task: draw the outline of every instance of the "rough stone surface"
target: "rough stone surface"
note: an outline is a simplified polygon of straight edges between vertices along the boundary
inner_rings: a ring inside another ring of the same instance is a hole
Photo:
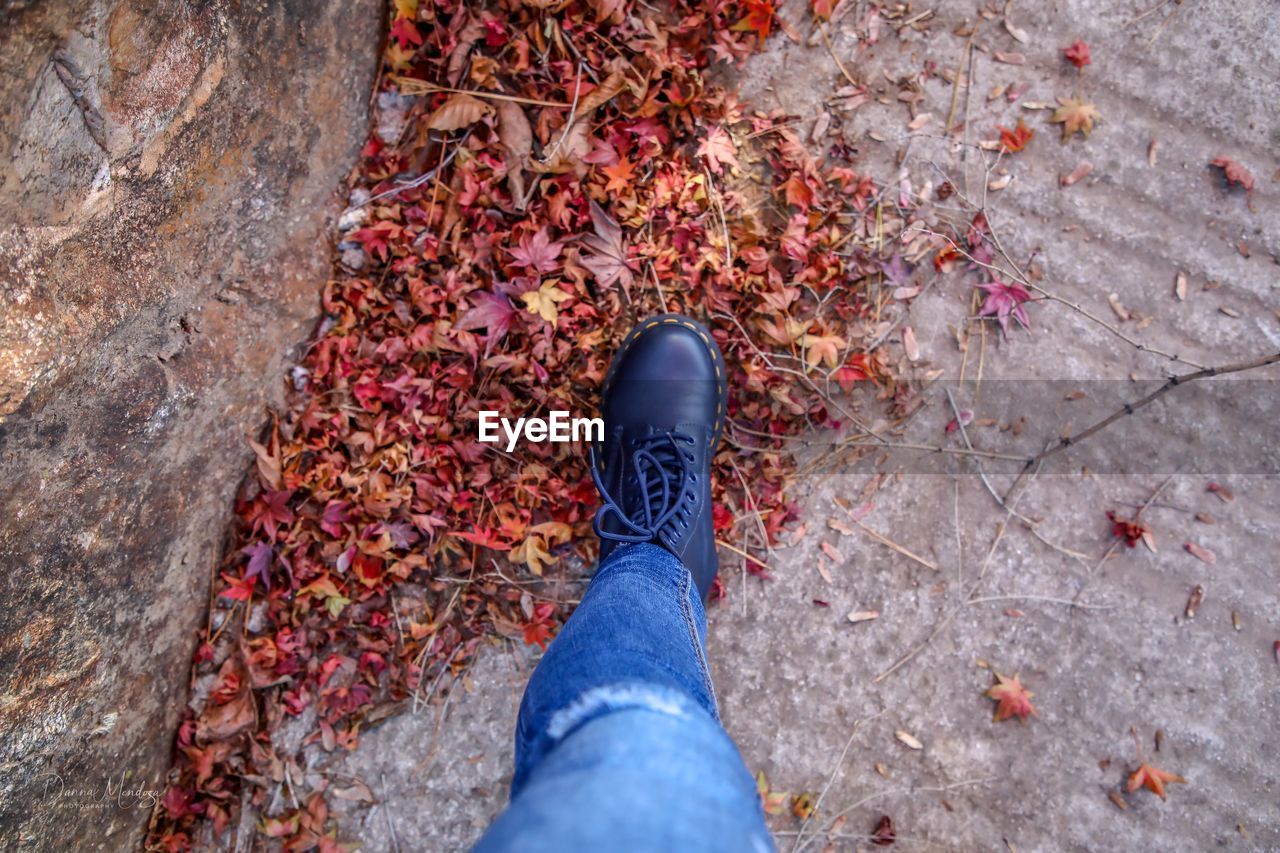
[[[270,3],[51,0],[0,4],[0,519],[3,601],[0,637],[0,847],[125,849],[136,843],[167,768],[193,649],[232,496],[246,465],[245,434],[257,432],[315,318],[329,254],[327,218],[362,138],[377,52],[379,3]]]
[[[1280,484],[1265,454],[1220,461],[1236,499],[1228,504],[1205,490],[1211,477],[1200,468],[1165,480],[1182,467],[1163,441],[1188,425],[1208,433],[1242,425],[1171,394],[1121,434],[1127,474],[1071,468],[1035,479],[1018,506],[1052,545],[1087,555],[1081,560],[1048,546],[1015,520],[994,551],[995,526],[1002,514],[969,463],[939,461],[929,474],[908,464],[877,493],[864,523],[938,566],[936,572],[859,534],[842,535],[825,524],[843,515],[834,498],[857,500],[871,474],[837,465],[809,479],[800,493],[810,532],[770,558],[774,581],[742,583],[733,561],[723,567],[732,596],[710,615],[710,656],[723,714],[752,771],[764,770],[775,790],[826,792],[806,837],[847,813],[846,824],[808,849],[865,850],[880,814],[891,814],[905,850],[1272,850],[1280,848],[1280,784],[1274,758],[1280,748],[1280,671],[1271,646],[1280,636],[1276,557],[1280,543]],[[1023,263],[1034,253],[1046,287],[1142,342],[1208,365],[1280,350],[1277,302],[1280,209],[1276,191],[1280,28],[1267,1],[1172,3],[1134,23],[1154,1],[1010,3],[1013,20],[1030,38],[1020,45],[996,19],[983,24],[969,118],[971,142],[992,138],[1023,115],[1038,135],[1008,166],[1013,182],[988,200],[1009,254]],[[515,711],[530,664],[527,651],[492,650],[478,661],[467,685],[434,710],[400,716],[365,734],[358,751],[317,761],[316,767],[365,779],[378,805],[350,801],[339,807],[341,834],[366,850],[467,848],[502,807],[510,778]],[[975,339],[964,372],[970,405],[980,358],[987,392],[1001,379],[1107,380],[1120,390],[1181,367],[1137,350],[1061,303],[1032,306],[1033,332]],[[914,5],[909,16],[933,10],[925,33],[885,38],[859,62],[849,23],[832,28],[833,45],[849,67],[893,102],[868,105],[844,121],[868,172],[888,177],[906,144],[908,113],[883,75],[956,67],[967,39],[951,33],[979,7],[967,0]],[[821,39],[799,45],[780,35],[740,73],[745,101],[814,119],[842,79]],[[917,368],[959,377],[962,359],[951,331],[970,314],[970,287],[957,277],[940,279],[904,315],[923,351]],[[935,116],[912,144],[904,164],[914,184],[966,179],[958,150],[932,138],[946,122],[952,87],[933,78],[917,111]],[[1002,83],[1029,83],[1026,102],[1084,93],[1105,117],[1090,140],[1061,144],[1047,114],[986,97]],[[1098,564],[1110,541],[1104,510],[1131,512],[1163,484],[1159,499],[1143,514],[1155,531],[1158,553],[1139,546]],[[1027,724],[991,722],[990,673],[979,661],[1028,683],[1040,713]],[[1188,778],[1162,802],[1147,791],[1126,795],[1123,812],[1111,801],[1139,756],[1131,727],[1151,763]],[[1109,409],[1090,382],[1077,412],[1028,410],[1023,440],[1047,441],[1071,421],[1077,430]],[[1252,198],[1226,191],[1206,163],[1219,155],[1238,159],[1258,178]],[[908,436],[927,443],[944,442],[948,403],[935,397]],[[1093,63],[1082,78],[1057,53],[1079,36],[1092,45]],[[780,849],[794,849],[801,822],[785,815],[774,820]],[[877,684],[874,679],[951,617],[913,661]],[[1002,451],[1009,435],[975,425],[973,441]],[[1110,292],[1143,318],[1120,323],[1107,302]],[[1091,159],[1093,174],[1063,190],[1057,180]],[[1277,420],[1244,423],[1274,449]],[[1215,564],[1200,563],[1181,547],[1190,540],[1216,552]],[[1194,618],[1184,616],[1188,593],[1199,584],[1206,595]],[[879,610],[877,621],[850,625],[843,617],[852,610]],[[1024,53],[1025,65],[994,63],[995,50]],[[970,158],[968,181],[975,196],[987,178]],[[1172,295],[1179,270],[1190,279],[1185,303]],[[894,737],[901,730],[922,740],[923,751],[911,751]],[[804,21],[804,3],[791,2],[783,12],[792,23]],[[811,457],[840,436],[823,436],[802,452]],[[1273,369],[1256,393],[1276,399]],[[1055,601],[1077,598],[1105,609],[1073,609]],[[824,540],[844,556],[838,565],[818,549]],[[1160,141],[1156,167],[1146,160],[1150,140]],[[894,358],[904,358],[900,333],[888,343]],[[1210,512],[1217,524],[1196,522],[1194,512]],[[992,476],[1001,492],[1011,477]]]

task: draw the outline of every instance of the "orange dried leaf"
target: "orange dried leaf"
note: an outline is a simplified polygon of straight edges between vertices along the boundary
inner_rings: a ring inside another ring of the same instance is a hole
[[[745,7],[747,12],[746,16],[731,27],[732,31],[747,32],[755,32],[758,36],[761,45],[769,35],[775,18],[775,9],[773,3],[768,0],[746,0]]]
[[[1210,167],[1216,167],[1221,169],[1227,182],[1228,186],[1240,186],[1250,193],[1253,191],[1255,181],[1251,173],[1238,162],[1226,157],[1218,157],[1209,162]]]
[[[1000,134],[1000,149],[1006,153],[1017,153],[1022,151],[1034,136],[1034,131],[1027,127],[1024,120],[1020,116],[1017,125],[1012,130],[1003,126],[997,125],[997,129]]]
[[[1126,787],[1127,791],[1133,792],[1144,786],[1159,796],[1162,800],[1166,799],[1165,783],[1187,784],[1187,780],[1182,776],[1161,770],[1147,763],[1143,762],[1129,777]]]

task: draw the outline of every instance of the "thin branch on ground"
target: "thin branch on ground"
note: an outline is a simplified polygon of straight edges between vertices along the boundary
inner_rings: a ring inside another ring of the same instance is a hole
[[[934,563],[914,553],[880,533],[871,528],[851,513],[846,510],[851,520],[870,536],[877,541],[894,551],[934,571],[939,571],[939,567]]]
[[[753,555],[748,552],[721,539],[716,539],[715,544],[737,555],[753,562],[765,570],[766,572],[771,571],[770,567],[758,557]]]
[[[829,827],[834,825],[836,821],[872,801],[895,794],[904,794],[910,796],[927,793],[944,793],[964,787],[984,784],[997,780],[997,776],[988,776],[936,786],[901,786],[872,793],[832,815],[828,823]],[[826,832],[815,833],[815,834],[794,848],[793,853],[800,853]]]
[[[576,115],[580,97],[582,79],[583,75],[583,63],[579,62],[577,69],[574,96],[570,111],[561,134],[551,149],[541,161],[544,166],[550,163],[554,160],[565,140],[571,132],[576,120]]]
[[[484,99],[508,101],[525,105],[565,109],[571,108],[571,104],[532,99],[483,90],[464,89],[437,85],[421,80],[400,75],[389,75],[391,80],[401,87],[402,93],[411,95],[439,93],[462,94]]]
[[[1039,523],[1015,511],[1009,507],[990,482],[982,466],[980,459],[975,458],[974,463],[985,488],[998,505],[1024,524],[1032,535],[1044,544],[1054,550],[1083,562],[1087,562],[1088,558],[1083,554],[1055,544],[1038,532]],[[949,387],[945,391],[956,423],[967,448],[972,451],[974,449],[970,440],[959,409]]]
[[[1121,418],[1133,414],[1179,386],[1203,379],[1260,368],[1280,362],[1280,351],[1269,355],[1230,364],[1205,368],[1196,372],[1172,377],[1155,391],[1131,403],[1127,403],[1115,412],[1090,426],[1077,435],[1064,437],[1028,462],[1028,467],[1038,464],[1095,434]]]
[[[799,847],[813,815],[818,813],[822,803],[832,785],[839,774],[856,735],[860,727],[863,723],[877,718],[883,715],[883,710],[869,718],[859,719],[853,723],[847,740],[822,790],[815,801],[813,809],[808,812],[796,834],[796,839],[792,847],[793,853]]]
[[[967,79],[969,75],[968,69],[972,66],[972,55],[974,39],[977,32],[976,26],[971,33],[965,46],[956,70],[947,121],[943,133],[949,135],[952,131],[959,103],[959,95],[961,80],[965,79],[965,87],[967,91],[971,82]]]
[[[1106,610],[1115,609],[1115,605],[1084,604],[1073,600],[1032,594],[1010,594],[970,598],[966,603],[970,605],[984,603],[1008,601],[1031,601],[1058,604],[1080,609],[1097,610]]]
[[[877,684],[883,681],[910,662],[923,651],[947,628],[957,615],[969,605],[969,601],[983,581],[993,555],[1001,542],[1007,529],[1007,522],[1015,510],[1017,501],[1021,498],[1022,492],[1015,497],[1005,499],[1005,517],[997,523],[996,534],[982,563],[977,577],[963,596],[963,602],[953,608],[937,623],[924,640],[899,657],[893,664],[872,679],[872,683]]]
[[[836,53],[832,42],[829,36],[827,27],[825,23],[820,23],[820,30],[823,40],[828,51],[841,73],[849,84],[857,88],[860,84],[847,69]]]
[[[390,810],[388,798],[386,791],[386,784],[385,773],[380,773],[380,786],[382,799],[381,804],[385,820],[387,825],[393,853],[400,853],[400,846],[393,819]]]

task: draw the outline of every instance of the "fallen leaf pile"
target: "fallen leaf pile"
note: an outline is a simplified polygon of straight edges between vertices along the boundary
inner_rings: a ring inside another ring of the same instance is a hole
[[[338,849],[325,801],[328,780],[304,769],[296,744],[353,749],[363,727],[431,697],[494,634],[545,647],[569,611],[539,579],[570,556],[592,559],[591,517],[597,501],[581,446],[526,443],[513,455],[476,441],[481,409],[512,418],[558,410],[594,416],[598,386],[617,343],[638,318],[665,310],[694,314],[711,326],[732,374],[728,440],[716,460],[716,530],[726,536],[748,522],[772,541],[794,515],[786,495],[793,469],[780,438],[835,423],[829,391],[887,378],[879,354],[869,351],[868,282],[887,277],[896,285],[938,244],[901,238],[902,255],[867,237],[910,212],[915,199],[903,189],[892,219],[877,207],[878,186],[839,154],[822,168],[797,137],[792,117],[750,112],[708,79],[711,64],[742,59],[771,31],[774,7],[766,2],[675,3],[662,9],[631,0],[467,4],[394,0],[371,132],[353,179],[334,274],[323,290],[324,319],[293,377],[293,400],[255,449],[257,470],[238,503],[234,544],[214,582],[209,628],[201,632],[192,673],[193,697],[178,730],[175,770],[149,830],[148,849],[202,848],[234,827],[253,826],[288,850]]]

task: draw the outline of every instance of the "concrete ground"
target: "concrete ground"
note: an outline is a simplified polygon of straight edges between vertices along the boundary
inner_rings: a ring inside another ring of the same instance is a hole
[[[795,544],[770,556],[773,581],[742,580],[735,561],[722,567],[731,595],[710,614],[710,655],[723,715],[752,772],[763,770],[773,790],[820,795],[819,810],[807,824],[787,813],[771,819],[780,849],[867,849],[880,816],[890,815],[903,850],[1280,850],[1280,664],[1272,645],[1280,638],[1280,481],[1277,477],[1274,367],[1220,397],[1179,388],[1030,481],[1015,508],[1037,528],[1006,518],[968,459],[954,456],[837,462],[829,451],[842,436],[821,436],[799,451],[815,466],[798,491],[808,526]],[[961,406],[976,412],[967,434],[977,447],[1004,452],[1036,451],[1071,426],[1074,433],[1167,375],[1193,369],[1137,349],[1116,334],[1205,366],[1280,351],[1280,207],[1278,192],[1280,25],[1268,0],[1179,0],[1140,18],[1157,0],[1070,0],[1008,7],[1014,38],[998,10],[975,35],[975,84],[956,110],[975,144],[1023,116],[1037,135],[1025,152],[1005,160],[1010,186],[987,196],[991,219],[1011,258],[1040,271],[1039,285],[1111,326],[1056,301],[1031,305],[1032,331],[1001,335],[969,322],[972,278],[953,273],[887,310],[890,356],[906,359],[902,328],[910,325],[921,351],[910,372],[942,371]],[[534,658],[526,648],[493,646],[441,705],[401,715],[364,734],[357,752],[313,764],[346,793],[337,806],[341,836],[367,850],[466,848],[503,806],[510,777],[514,713]],[[835,52],[886,99],[839,117],[869,172],[888,178],[898,152],[914,187],[948,178],[974,196],[999,175],[939,137],[950,110],[952,86],[938,76],[924,81],[915,112],[934,115],[910,140],[898,80],[931,62],[948,73],[959,65],[968,39],[955,30],[976,15],[972,0],[913,4],[896,22],[933,12],[904,34],[883,23],[879,42],[861,57],[855,51],[861,8],[831,29]],[[812,118],[843,80],[821,38],[808,45],[805,10],[795,2],[783,8],[802,41],[778,37],[739,73],[745,101]],[[1024,107],[1079,91],[1104,117],[1090,138],[1061,143],[1047,112]],[[992,669],[1026,682],[1039,713],[1025,724],[992,722]],[[940,384],[901,441],[962,447]],[[1129,515],[1146,502],[1157,550],[1113,548],[1105,510]],[[1162,801],[1148,791],[1122,792],[1140,749],[1150,763],[1187,778]],[[1239,160],[1256,176],[1254,193],[1228,192],[1206,163],[1219,155]],[[905,556],[850,524],[837,499],[859,506],[870,496],[873,507],[860,522],[920,559]],[[1057,50],[1080,36],[1091,45],[1093,62],[1080,77]],[[1017,104],[987,94],[1003,84],[1029,86]],[[1071,187],[1058,182],[1086,159],[1094,170]],[[991,485],[1002,494],[1013,479],[992,462]],[[1185,550],[1186,541],[1214,552],[1211,565]],[[846,613],[879,610],[879,619],[851,624]],[[983,421],[1009,422],[1025,417],[1019,436]],[[952,330],[973,329],[965,359]],[[1188,595],[1198,584],[1204,599],[1188,619]],[[1024,65],[995,61],[996,52],[1024,54]],[[1188,279],[1185,302],[1174,296],[1179,272]],[[917,738],[923,749],[906,747],[897,732]],[[913,648],[919,653],[879,680]]]

